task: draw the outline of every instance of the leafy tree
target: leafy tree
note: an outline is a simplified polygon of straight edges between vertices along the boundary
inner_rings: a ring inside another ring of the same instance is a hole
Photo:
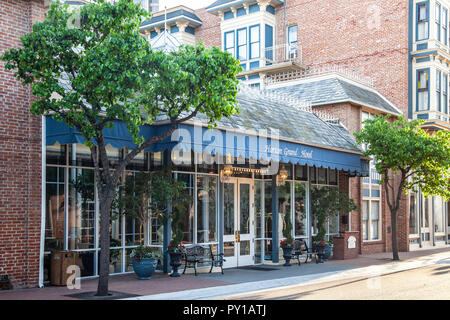
[[[365,155],[374,157],[376,169],[382,176],[380,184],[384,185],[387,203],[391,212],[393,260],[399,260],[397,237],[397,215],[400,205],[401,195],[409,190],[420,188],[425,197],[434,195],[449,199],[450,195],[449,185],[450,173],[450,133],[446,131],[438,131],[434,136],[419,128],[423,121],[406,121],[403,116],[391,123],[388,117],[378,116],[364,122],[364,127],[360,133],[354,133],[358,143],[368,145]]]
[[[21,38],[22,48],[8,50],[1,59],[7,61],[6,70],[17,69],[15,75],[25,85],[30,85],[36,98],[31,107],[31,113],[38,115],[49,115],[58,120],[64,120],[68,126],[76,128],[86,139],[86,145],[90,148],[94,166],[100,204],[100,263],[97,295],[108,295],[109,252],[110,242],[109,231],[111,204],[122,173],[135,156],[151,145],[170,136],[179,124],[193,118],[199,113],[206,114],[211,126],[223,116],[227,117],[236,112],[237,76],[241,69],[238,62],[230,55],[215,47],[206,49],[203,45],[181,47],[176,53],[154,52],[139,30],[142,19],[148,17],[148,13],[130,0],[120,0],[113,2],[96,0],[71,13],[67,6],[58,2],[52,3],[44,21],[33,25],[33,31]],[[104,129],[113,127],[116,119],[125,123],[136,145],[112,171],[105,145]],[[170,129],[156,136],[146,139],[140,135],[140,126],[153,123],[157,117],[165,120]]]
[[[318,187],[312,188],[311,195],[311,199],[312,215],[317,225],[318,231],[314,239],[317,242],[325,241],[326,231],[326,223],[329,219],[337,216],[341,212],[347,213],[359,209],[358,207],[345,191],[343,191],[336,187]]]
[[[172,222],[172,244],[176,242],[179,243],[183,240],[183,232],[180,228],[181,219],[181,215],[193,200],[191,196],[186,191],[186,185],[184,181],[179,181],[173,177],[172,171],[170,167],[165,167],[160,170],[149,172],[139,172],[134,176],[128,176],[123,184],[119,186],[113,202],[112,207],[119,215],[125,215],[137,219],[143,225],[147,225],[150,213],[164,223],[170,219]]]

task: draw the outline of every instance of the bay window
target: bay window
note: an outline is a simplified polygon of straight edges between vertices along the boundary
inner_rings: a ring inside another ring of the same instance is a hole
[[[243,61],[247,60],[247,30],[248,29],[244,28],[242,29],[238,29],[237,32],[237,59],[241,61]]]
[[[260,58],[260,25],[257,25],[249,27],[249,31],[250,39],[249,38],[250,44],[250,59],[255,59]]]
[[[436,39],[439,41],[441,41],[441,5],[438,3],[436,3],[435,10],[435,21],[436,35]]]
[[[224,47],[225,51],[229,52],[234,58],[235,56],[235,36],[234,31],[230,31],[225,33],[225,42]]]
[[[441,71],[437,70],[436,73],[436,95],[437,109],[440,113],[441,109]]]
[[[418,41],[428,39],[429,35],[428,7],[428,3],[420,3],[422,4],[417,4],[417,31],[416,40]]]
[[[417,73],[417,111],[421,111],[428,110],[429,108],[429,71],[428,69],[426,70],[418,70]]]

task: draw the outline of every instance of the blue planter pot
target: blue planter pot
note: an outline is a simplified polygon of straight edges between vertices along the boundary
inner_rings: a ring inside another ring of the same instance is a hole
[[[159,259],[151,258],[145,258],[138,261],[134,260],[136,259],[131,260],[133,261],[133,268],[136,274],[140,280],[147,280],[151,279],[151,277],[157,266],[158,260]]]

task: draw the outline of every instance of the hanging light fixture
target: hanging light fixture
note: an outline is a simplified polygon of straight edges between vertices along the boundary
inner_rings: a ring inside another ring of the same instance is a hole
[[[285,182],[288,178],[288,172],[283,165],[280,170],[278,175],[277,176],[277,186],[281,186],[281,185],[285,184]]]
[[[233,167],[230,165],[225,165],[223,169],[221,171],[220,178],[221,182],[225,182],[230,178],[233,173]]]

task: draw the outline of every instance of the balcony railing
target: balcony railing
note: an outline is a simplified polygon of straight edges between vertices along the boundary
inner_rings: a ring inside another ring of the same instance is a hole
[[[294,62],[300,64],[302,63],[302,50],[301,46],[292,44],[282,44],[284,45],[279,45],[271,47],[266,48],[264,54],[266,65],[282,63],[287,62]]]

